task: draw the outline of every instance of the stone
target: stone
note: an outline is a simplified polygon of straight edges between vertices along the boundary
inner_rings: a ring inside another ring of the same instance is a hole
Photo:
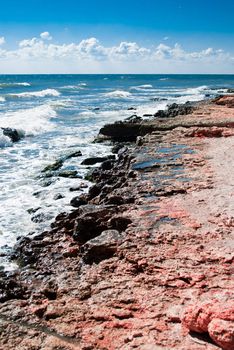
[[[83,259],[87,264],[98,263],[103,260],[108,259],[113,256],[117,249],[117,247],[118,243],[125,237],[116,230],[105,230],[97,237],[88,241],[82,248],[82,251],[81,249]]]
[[[214,319],[209,323],[208,330],[209,334],[213,341],[221,347],[221,349],[226,350],[233,350],[234,348],[234,322],[227,321],[219,319]]]
[[[88,204],[87,203],[87,201],[86,196],[78,196],[73,198],[72,198],[70,202],[70,205],[76,208],[80,207],[80,206]]]
[[[77,178],[81,179],[83,177],[77,174],[79,173],[75,170],[63,170],[65,171],[61,171],[58,175],[59,177],[72,178]]]
[[[8,137],[9,137],[12,142],[16,142],[21,141],[19,140],[23,137],[22,136],[16,129],[12,128],[5,127],[1,127],[2,130],[4,135]]]

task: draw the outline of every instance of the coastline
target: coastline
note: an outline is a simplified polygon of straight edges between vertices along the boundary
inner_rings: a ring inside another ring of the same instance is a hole
[[[233,299],[233,280],[231,274],[233,256],[231,245],[234,224],[232,203],[233,185],[231,150],[234,146],[234,98],[230,96],[213,102],[203,103],[189,114],[176,116],[172,118],[158,118],[142,124],[130,123],[135,131],[136,146],[120,148],[118,161],[106,160],[101,167],[93,172],[92,177],[95,182],[81,206],[69,214],[62,214],[57,217],[51,231],[32,238],[22,238],[15,250],[15,257],[20,258],[22,266],[18,273],[6,276],[2,272],[1,293],[1,324],[0,345],[7,349],[27,349],[97,349],[205,349],[220,348],[204,336],[189,335],[185,327],[181,325],[182,315],[189,304],[197,304],[215,299],[223,304]],[[228,320],[219,315],[218,319]],[[124,139],[119,142],[134,141]]]

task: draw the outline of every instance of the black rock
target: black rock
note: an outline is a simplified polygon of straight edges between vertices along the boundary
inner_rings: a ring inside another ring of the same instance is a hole
[[[2,130],[4,135],[8,137],[9,137],[12,142],[18,142],[22,137],[16,129],[12,128],[7,128],[3,127],[1,128]]]
[[[79,206],[86,205],[87,203],[86,196],[79,196],[72,198],[72,200],[70,201],[70,205],[76,208],[81,207]]]
[[[93,165],[97,163],[100,163],[105,161],[108,160],[108,157],[89,157],[91,158],[86,158],[86,159],[82,161],[81,165]]]

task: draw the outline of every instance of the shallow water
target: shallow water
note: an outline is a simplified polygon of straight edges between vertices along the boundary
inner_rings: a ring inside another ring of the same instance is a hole
[[[160,75],[1,75],[0,80],[0,127],[10,127],[18,129],[24,137],[20,142],[13,144],[8,137],[4,136],[0,129],[0,252],[6,250],[14,244],[17,236],[39,231],[48,228],[55,215],[63,211],[68,211],[72,209],[69,203],[72,197],[82,192],[70,192],[69,187],[76,187],[85,180],[63,178],[57,175],[52,178],[52,182],[49,186],[45,186],[45,179],[40,177],[42,169],[65,155],[80,149],[83,156],[66,160],[61,170],[76,170],[82,177],[87,171],[87,167],[80,165],[81,161],[86,157],[110,153],[110,147],[91,142],[103,124],[126,118],[134,114],[142,116],[146,114],[154,114],[157,110],[166,108],[167,104],[201,100],[207,97],[215,96],[234,86],[234,76],[226,76]],[[36,215],[41,219],[32,221],[32,215]],[[2,258],[0,264],[10,266]],[[60,199],[54,199],[57,194],[61,194]],[[32,214],[32,209],[37,211]]]

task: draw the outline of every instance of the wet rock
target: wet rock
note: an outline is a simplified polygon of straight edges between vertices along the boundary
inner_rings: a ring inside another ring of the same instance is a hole
[[[101,169],[105,171],[106,170],[111,170],[113,168],[114,162],[110,160],[108,160],[104,161],[101,165]]]
[[[189,102],[184,103],[186,104],[179,104],[173,103],[173,104],[168,106],[167,110],[160,110],[154,114],[154,117],[159,118],[173,118],[179,115],[186,115],[192,113],[195,107],[193,106],[195,105]]]
[[[121,216],[114,216],[116,217],[112,217],[110,221],[110,224],[112,228],[117,230],[121,232],[125,231],[126,229],[132,222],[129,218]]]
[[[117,122],[113,124],[108,124],[104,126],[104,127],[100,129],[100,132],[98,137],[100,141],[103,140],[112,140],[115,142],[135,142],[138,135],[144,135],[149,132],[153,128],[149,125],[144,125],[140,122],[136,123],[130,122],[126,121],[128,122]]]
[[[82,256],[85,263],[89,264],[98,263],[102,261],[103,260],[111,258],[115,253],[117,250],[118,243],[122,241],[124,237],[122,233],[121,235],[117,230],[106,230],[101,233],[101,235],[95,238],[88,241],[82,248]]]
[[[60,177],[71,178],[77,178],[81,179],[83,177],[77,174],[79,173],[75,170],[65,170],[60,172],[59,172],[58,176]]]
[[[53,198],[54,200],[58,200],[64,198],[65,196],[59,193],[57,194],[55,194]]]
[[[48,172],[52,172],[57,170],[61,168],[63,164],[63,161],[61,160],[57,160],[57,161],[45,167],[41,172],[43,173]]]
[[[4,135],[8,137],[9,137],[12,142],[18,142],[22,137],[22,136],[16,129],[12,128],[7,128],[3,127],[1,128],[2,130]]]
[[[86,158],[86,159],[82,161],[81,165],[92,165],[106,161],[110,158],[106,157],[89,157],[91,158]]]
[[[132,123],[138,123],[142,121],[143,119],[141,117],[134,114],[134,115],[131,116],[125,119],[125,122]]]
[[[15,299],[23,299],[25,298],[26,288],[21,285],[17,280],[17,278],[16,274],[12,273],[8,273],[8,274],[2,271],[0,273],[0,302],[4,302],[8,300]]]
[[[79,196],[72,198],[72,200],[70,201],[70,205],[77,208],[81,206],[81,205],[85,205],[89,202],[87,202],[86,196]]]
[[[62,159],[67,160],[73,158],[79,157],[82,156],[82,152],[79,150],[74,152],[73,152],[63,157],[65,158]]]
[[[136,110],[136,108],[134,107],[129,107],[128,110]]]

